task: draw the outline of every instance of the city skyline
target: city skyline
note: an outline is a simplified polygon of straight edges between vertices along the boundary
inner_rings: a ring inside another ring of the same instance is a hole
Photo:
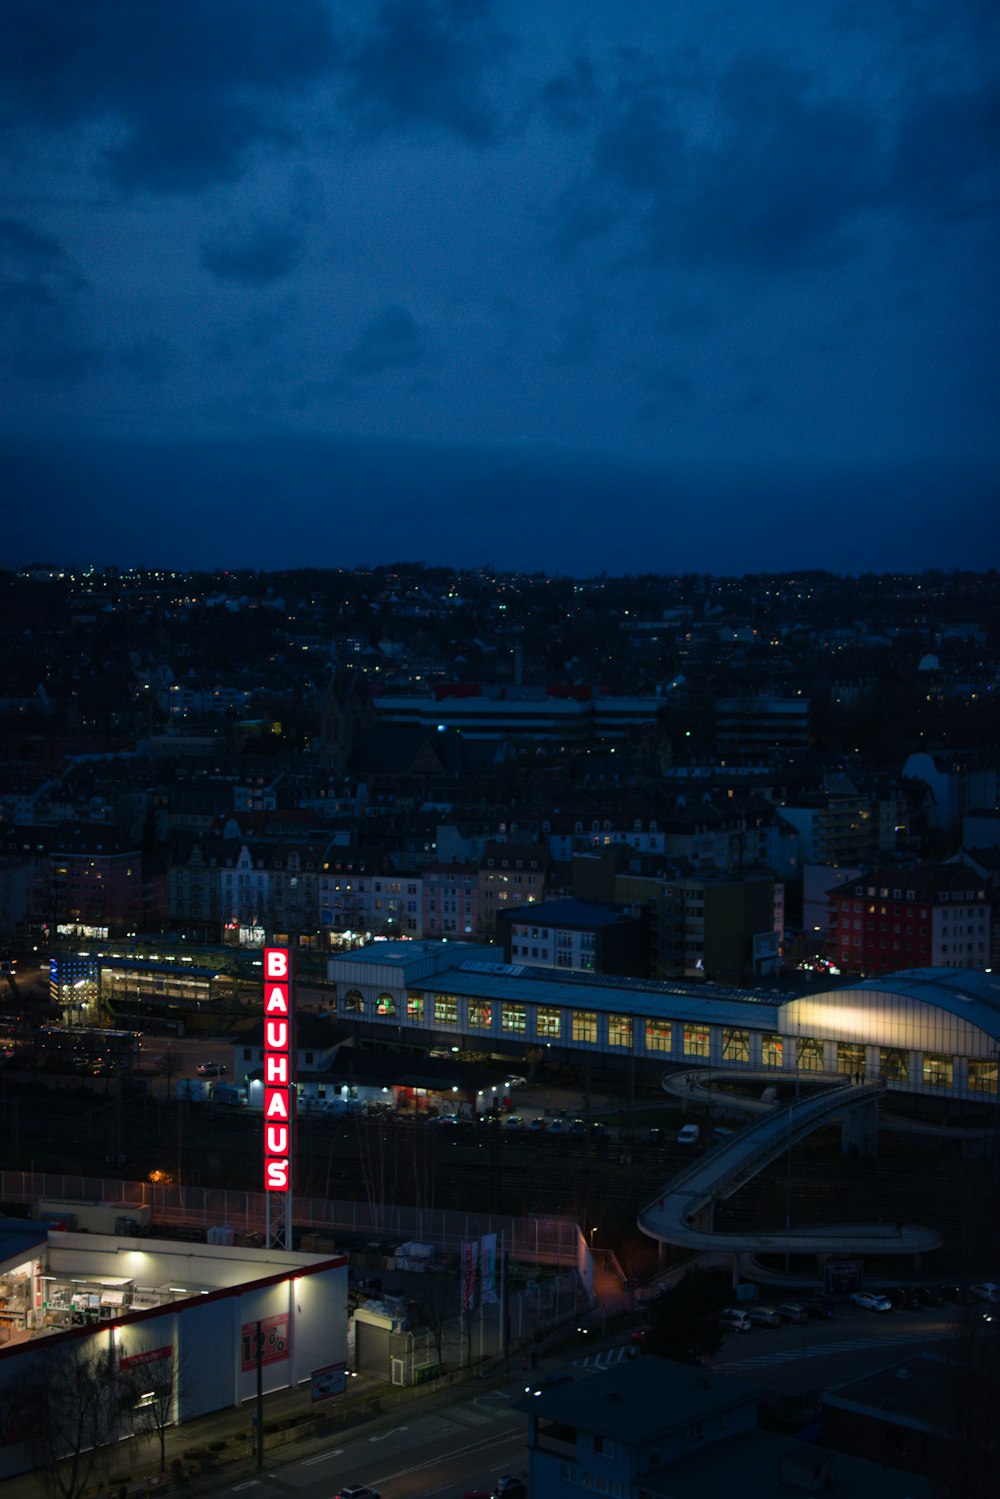
[[[601,572],[906,571],[990,566],[996,555],[996,86],[997,17],[980,3],[862,6],[835,0],[794,15],[770,4],[615,8],[568,0],[381,0],[350,9],[315,0],[279,10],[255,0],[144,7],[94,0],[83,27],[75,5],[12,3],[0,17],[0,139],[8,190],[0,241],[7,267],[0,310],[7,397],[3,424],[8,512],[0,564],[50,560],[190,568],[376,565],[403,556],[430,563],[591,576]]]

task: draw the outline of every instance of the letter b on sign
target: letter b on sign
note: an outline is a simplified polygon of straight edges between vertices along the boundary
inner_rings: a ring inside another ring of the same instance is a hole
[[[289,957],[287,949],[269,948],[265,950],[265,978],[280,981],[288,977],[289,967]]]

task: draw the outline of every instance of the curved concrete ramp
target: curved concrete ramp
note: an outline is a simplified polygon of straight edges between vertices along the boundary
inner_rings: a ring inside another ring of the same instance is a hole
[[[702,1252],[751,1253],[791,1253],[881,1255],[920,1254],[939,1247],[943,1238],[937,1231],[915,1225],[846,1223],[786,1231],[723,1234],[714,1232],[713,1218],[715,1202],[728,1198],[797,1142],[835,1117],[857,1109],[876,1110],[885,1086],[880,1082],[855,1084],[845,1077],[790,1104],[764,1104],[768,1112],[756,1122],[698,1157],[689,1168],[674,1176],[638,1214],[638,1228],[652,1239]],[[695,1092],[684,1084],[685,1096]]]

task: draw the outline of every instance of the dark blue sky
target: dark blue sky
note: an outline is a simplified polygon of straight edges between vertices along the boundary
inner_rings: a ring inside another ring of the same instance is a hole
[[[754,0],[375,0],[85,0],[8,0],[0,10],[0,137],[6,189],[0,227],[5,523],[0,564],[40,558],[188,567],[374,563],[396,557],[560,572],[981,567],[997,562],[997,315],[1000,8],[982,0],[813,0],[805,7]]]

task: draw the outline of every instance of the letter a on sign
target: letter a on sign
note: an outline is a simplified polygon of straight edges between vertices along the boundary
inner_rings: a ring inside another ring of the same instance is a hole
[[[266,1015],[272,1015],[289,1016],[289,1006],[288,989],[286,985],[270,984],[267,989],[264,1008]]]

